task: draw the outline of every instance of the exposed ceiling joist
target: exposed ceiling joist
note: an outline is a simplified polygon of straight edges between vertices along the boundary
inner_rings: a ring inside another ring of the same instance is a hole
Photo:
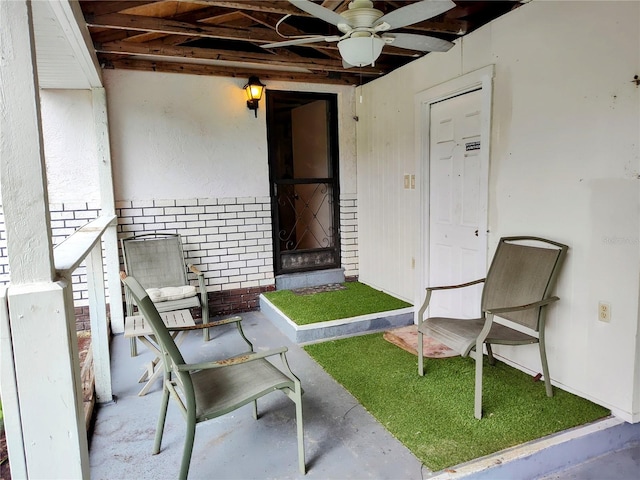
[[[124,0],[117,1],[80,0],[80,4],[101,65],[105,68],[119,68],[188,73],[203,75],[245,76],[249,73],[272,79],[350,85],[364,83],[387,73],[425,54],[408,48],[405,41],[402,49],[387,43],[373,65],[358,68],[345,68],[336,41],[322,41],[265,49],[260,46],[286,40],[319,36],[336,39],[344,35],[334,25],[305,12],[286,0]],[[395,29],[393,33],[436,37],[437,41],[453,41],[520,5],[518,0],[455,1],[453,8],[426,20]],[[326,8],[331,15],[342,14],[349,9],[350,0],[314,0],[314,4]],[[374,1],[373,6],[384,14],[415,3],[419,0],[401,1]]]

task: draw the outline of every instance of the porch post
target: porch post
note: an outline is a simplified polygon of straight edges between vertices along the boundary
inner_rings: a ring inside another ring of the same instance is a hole
[[[98,172],[99,178],[102,215],[115,215],[115,206],[108,120],[106,94],[105,89],[101,87],[92,89],[93,108],[98,157]],[[107,276],[107,281],[109,292],[111,327],[114,333],[124,333],[124,317],[122,297],[122,289],[119,274],[120,264],[119,259],[117,233],[117,226],[115,223],[106,230],[103,238],[105,253]]]
[[[84,419],[72,293],[71,285],[64,281],[55,281],[44,159],[31,3],[26,0],[0,1],[0,97],[2,101],[0,112],[0,183],[7,235],[7,248],[11,279],[7,297],[8,322],[0,322],[2,342],[0,377],[3,393],[7,384],[16,400],[8,403],[3,415],[11,418],[6,430],[12,474],[16,478],[89,478],[88,448]]]
[[[97,403],[107,403],[113,401],[110,362],[108,322],[106,312],[106,305],[102,248],[101,242],[99,240],[85,260],[87,272],[87,282],[89,297],[92,349],[94,364],[95,391]]]

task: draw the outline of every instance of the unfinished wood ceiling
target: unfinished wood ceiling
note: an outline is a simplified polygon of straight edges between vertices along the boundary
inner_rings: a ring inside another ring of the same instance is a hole
[[[386,46],[374,66],[345,69],[335,42],[265,49],[259,45],[286,40],[288,36],[311,35],[340,35],[337,28],[302,11],[287,1],[243,0],[227,1],[205,0],[176,1],[172,0],[126,0],[122,1],[82,0],[80,4],[101,65],[105,69],[127,69],[247,78],[255,74],[262,80],[286,80],[303,82],[358,85],[379,77],[423,55],[419,52]],[[456,7],[434,18],[396,30],[400,32],[432,36],[453,41],[520,5],[521,1],[455,1]],[[375,1],[374,6],[385,13],[414,2],[410,1]],[[324,0],[317,3],[338,13],[348,8],[349,0]],[[277,22],[290,13],[288,18],[276,29]]]

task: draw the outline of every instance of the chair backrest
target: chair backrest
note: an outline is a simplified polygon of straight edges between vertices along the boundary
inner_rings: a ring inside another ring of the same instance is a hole
[[[556,279],[568,249],[567,245],[536,237],[505,237],[500,240],[486,279],[482,297],[482,305],[483,311],[492,308],[515,306],[527,304],[550,298]],[[534,308],[523,311],[504,313],[499,316],[539,332],[542,308]]]
[[[184,259],[181,236],[177,234],[157,234],[153,233],[126,238],[121,240],[125,268],[126,274],[133,276],[146,289],[152,288],[173,287],[188,285],[186,266]]]
[[[126,285],[143,315],[145,320],[150,323],[156,339],[161,348],[163,356],[165,370],[170,371],[176,376],[186,395],[190,392],[193,397],[193,387],[190,375],[186,372],[178,371],[177,366],[185,364],[184,358],[175,343],[170,333],[164,323],[157,309],[140,283],[133,276],[127,276],[121,280]]]

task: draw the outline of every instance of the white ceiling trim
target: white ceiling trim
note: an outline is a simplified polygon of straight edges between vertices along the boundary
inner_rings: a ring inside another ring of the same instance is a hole
[[[63,89],[86,89],[102,87],[102,78],[101,71],[88,30],[84,21],[80,6],[76,0],[41,0],[32,2],[33,10],[33,17],[39,84],[40,88]]]

